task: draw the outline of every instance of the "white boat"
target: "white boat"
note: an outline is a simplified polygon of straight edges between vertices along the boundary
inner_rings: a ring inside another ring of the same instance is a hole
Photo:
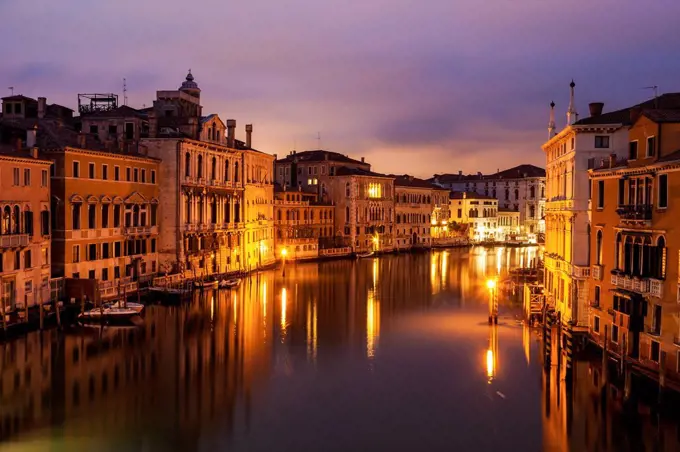
[[[144,305],[139,303],[118,301],[117,302],[111,303],[108,304],[107,307],[116,308],[126,308],[135,310],[137,313],[141,313],[144,309]]]
[[[132,308],[127,308],[101,307],[103,308],[97,308],[81,313],[78,317],[79,320],[86,321],[102,321],[106,320],[111,321],[119,321],[128,320],[140,314]]]
[[[233,278],[229,279],[220,281],[219,286],[221,288],[228,288],[237,287],[240,283],[241,282],[240,278]]]
[[[199,288],[200,289],[213,289],[218,287],[219,282],[216,280],[207,280],[203,281],[195,281],[194,283],[195,287]]]
[[[360,258],[365,258],[373,256],[375,254],[374,251],[368,251],[370,252],[358,253],[357,252],[357,257]]]

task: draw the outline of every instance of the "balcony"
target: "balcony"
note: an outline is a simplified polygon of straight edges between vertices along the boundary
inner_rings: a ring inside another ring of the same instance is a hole
[[[124,230],[126,235],[134,235],[153,234],[157,234],[157,226],[135,226],[133,227],[128,227],[124,228]]]
[[[597,281],[601,281],[603,278],[603,266],[601,265],[593,265],[591,269],[591,277]]]
[[[617,208],[617,213],[619,216],[622,223],[633,225],[651,225],[653,206],[650,204],[640,204],[636,205],[622,205]]]
[[[620,274],[611,274],[611,284],[616,287],[635,292],[645,295],[650,293],[650,279],[637,277],[632,277],[628,275]]]
[[[0,248],[8,248],[23,247],[28,246],[29,242],[29,234],[13,234],[11,235],[4,235],[0,236]]]
[[[573,265],[571,269],[572,269],[572,276],[576,278],[586,278],[590,277],[590,271],[591,271],[590,267],[586,266]]]
[[[650,295],[655,297],[662,298],[663,296],[663,281],[655,279],[649,279],[649,293]]]

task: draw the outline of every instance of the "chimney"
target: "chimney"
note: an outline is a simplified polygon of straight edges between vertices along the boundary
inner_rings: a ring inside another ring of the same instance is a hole
[[[246,147],[250,149],[252,144],[252,139],[253,125],[248,123],[245,127],[246,133]]]
[[[277,154],[273,154],[275,160],[278,160],[278,158]]]
[[[458,175],[461,176],[463,175],[463,171],[461,170],[459,170]]]
[[[235,148],[235,136],[236,120],[232,119],[228,119],[227,122],[227,127],[228,131],[227,138],[227,146],[231,148]]]
[[[636,122],[640,115],[642,110],[639,106],[635,106],[630,109],[630,120],[631,124]]]
[[[611,153],[609,157],[609,166],[610,168],[614,168],[616,164],[616,157],[617,157],[615,153]]]
[[[479,172],[477,173],[478,177],[481,177],[483,175],[481,174],[483,173]]]
[[[41,119],[45,117],[46,111],[46,98],[44,97],[39,97],[37,98],[38,104],[38,118]]]
[[[363,157],[361,157],[361,162],[364,163],[365,163],[365,158]]]
[[[604,104],[605,103],[599,102],[592,102],[594,103],[589,103],[589,108],[590,116],[592,117],[596,117],[601,115],[603,110]]]
[[[35,147],[37,139],[37,127],[35,124],[32,128],[27,130],[26,135],[26,147],[31,148]]]
[[[38,148],[36,147],[32,147],[30,153],[31,153],[31,157],[35,159],[38,159]]]
[[[86,147],[86,134],[82,132],[78,134],[78,145],[81,149],[85,149]]]
[[[16,149],[17,151],[21,151],[23,148],[23,140],[22,140],[19,138],[17,138],[16,143]]]

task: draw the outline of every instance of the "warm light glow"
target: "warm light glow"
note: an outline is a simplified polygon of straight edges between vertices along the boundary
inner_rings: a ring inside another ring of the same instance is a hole
[[[372,267],[372,271],[373,289],[377,286],[379,265],[378,260],[379,259],[375,258],[374,257]]]
[[[374,357],[377,348],[380,331],[380,309],[379,302],[375,297],[375,290],[369,290],[367,300],[366,327],[367,333],[367,356],[370,360]]]
[[[287,250],[288,249],[284,247],[281,251],[281,256],[285,258],[286,257],[288,252]]]
[[[286,288],[282,288],[281,299],[281,330],[282,341],[285,337],[287,326],[287,292]]]
[[[496,285],[496,280],[494,279],[490,279],[486,281],[487,288],[489,288],[491,290],[495,289]]]
[[[494,366],[494,355],[492,350],[491,349],[487,349],[486,356],[486,364],[487,376],[489,380],[489,381],[493,379],[495,371]]]
[[[318,313],[317,306],[315,302],[307,304],[307,354],[308,358],[315,362],[317,354],[317,325]]]

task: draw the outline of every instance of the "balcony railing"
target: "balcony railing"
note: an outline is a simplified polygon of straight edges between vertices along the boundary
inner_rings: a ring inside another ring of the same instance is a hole
[[[662,298],[663,294],[663,281],[662,281],[655,279],[649,279],[649,293],[650,295],[655,297]]]
[[[593,265],[591,271],[592,278],[598,281],[601,281],[603,277],[603,266],[601,265]]]
[[[586,267],[577,265],[573,265],[572,268],[572,273],[574,277],[579,278],[586,278],[590,276],[590,267]]]
[[[650,280],[645,278],[633,277],[627,275],[617,274],[611,274],[611,284],[614,286],[642,294],[647,294],[650,290]]]
[[[155,226],[135,226],[131,227],[127,227],[123,230],[125,230],[125,234],[129,235],[152,234],[157,232],[157,227]]]
[[[6,248],[23,247],[28,245],[29,241],[29,234],[13,234],[11,235],[4,235],[0,236],[0,248]]]
[[[622,205],[618,207],[617,212],[619,216],[622,220],[631,221],[650,221],[652,218],[652,214],[653,206],[650,204],[640,204],[636,205]]]

